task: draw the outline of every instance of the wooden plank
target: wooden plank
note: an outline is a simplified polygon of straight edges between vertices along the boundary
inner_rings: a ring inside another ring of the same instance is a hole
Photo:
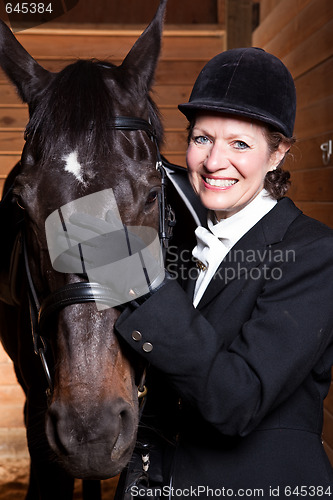
[[[16,90],[14,86],[5,82],[1,83],[0,84],[0,102],[1,104],[14,105],[18,105],[22,104],[22,102],[18,95]]]
[[[313,35],[307,38],[282,59],[289,69],[295,79],[309,70],[327,59],[333,55],[333,20],[324,25],[321,30],[316,31]]]
[[[9,131],[0,131],[0,151],[7,151],[18,152],[23,149],[24,141],[24,135],[23,130],[17,132]]]
[[[264,2],[261,2],[260,7],[260,14],[261,20],[260,24],[253,33],[252,40],[252,45],[255,46],[264,47],[273,38],[280,33],[280,31],[298,15],[301,10],[314,0],[299,0],[296,2],[290,2],[290,0],[282,0],[277,3],[273,9],[269,11],[265,10]]]
[[[186,163],[185,156],[184,154],[180,154],[176,152],[168,151],[166,155],[166,159],[171,163],[181,166],[186,167]]]
[[[27,446],[26,431],[24,427],[21,427],[12,429],[8,428],[0,428],[0,459],[11,458],[24,458],[28,459],[29,455]]]
[[[331,57],[317,66],[316,66],[296,80],[297,102],[297,109],[299,110],[310,105],[317,101],[329,98],[332,94],[333,68],[333,57]]]
[[[314,202],[304,202],[295,200],[295,202],[300,209],[307,215],[316,219],[333,228],[333,203],[324,203],[316,201]]]
[[[63,56],[72,57],[82,57],[87,58],[91,57],[106,58],[124,58],[137,39],[139,33],[127,32],[82,32],[68,32],[52,30],[36,34],[32,29],[27,32],[18,33],[17,38],[24,47],[33,57],[50,56],[58,58]],[[164,32],[162,54],[162,58],[211,58],[226,47],[225,32],[221,30],[208,32],[194,31]]]
[[[2,384],[7,385],[16,385],[17,381],[16,377],[12,363],[8,363],[4,362],[6,363],[0,363],[0,379]]]
[[[295,131],[296,136],[300,139],[308,138],[323,134],[332,129],[333,103],[333,94],[332,97],[317,102],[305,108],[298,110],[296,114]]]
[[[246,47],[251,46],[253,13],[253,4],[252,0],[227,0],[227,7],[226,11],[227,21],[227,48],[229,49],[239,47]]]
[[[217,21],[219,26],[224,29],[226,28],[226,6],[227,0],[217,0]]]
[[[155,102],[158,106],[167,105],[172,105],[176,107],[181,103],[187,102],[189,98],[192,89],[192,85],[177,85],[169,84],[165,85],[159,84],[154,86],[152,96]]]
[[[265,44],[265,50],[274,54],[283,59],[288,54],[296,47],[306,41],[323,28],[333,16],[333,2],[330,0],[314,0],[306,5],[304,9],[299,11],[298,15],[293,16],[288,24],[278,31],[276,35]]]
[[[15,129],[19,128],[24,129],[29,120],[28,111],[27,107],[25,105],[21,106],[8,106],[0,105],[0,128]]]
[[[13,385],[5,385],[1,380],[0,385],[0,395],[1,407],[3,406],[18,405],[23,406],[25,400],[25,396],[23,391],[19,384]]]
[[[21,428],[24,426],[23,405],[15,405],[7,406],[1,405],[0,418],[0,428]]]
[[[0,152],[0,178],[5,178],[16,163],[20,160],[21,156],[20,154],[14,155],[5,155]]]
[[[170,107],[162,105],[159,109],[160,109],[161,115],[166,128],[173,129],[176,131],[182,132],[188,127],[188,122],[184,115],[175,107]]]
[[[333,202],[333,166],[324,168],[304,171],[297,171],[293,172],[292,177],[293,182],[289,192],[291,197],[295,200],[300,201],[310,201]]]
[[[321,144],[326,143],[332,136],[333,130],[330,132],[326,132],[317,136],[302,140],[298,140],[291,150],[292,157],[286,164],[287,169],[292,171],[301,169],[303,170],[323,167],[322,152],[320,148]]]
[[[184,130],[183,132],[177,131],[166,131],[165,136],[165,141],[163,147],[163,151],[175,151],[182,152],[185,154],[187,147],[187,131]]]
[[[206,56],[206,57],[199,59],[199,58],[190,60],[185,58],[171,59],[165,60],[160,58],[157,68],[155,79],[156,84],[172,82],[176,84],[193,85],[196,78],[206,63],[211,58]]]
[[[278,5],[280,1],[281,0],[260,0],[260,22],[262,22]]]

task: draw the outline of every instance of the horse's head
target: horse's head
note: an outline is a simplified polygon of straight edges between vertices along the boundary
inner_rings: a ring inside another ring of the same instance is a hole
[[[26,142],[21,159],[21,172],[16,181],[15,191],[19,205],[25,209],[27,250],[31,272],[38,297],[40,301],[66,284],[83,281],[79,275],[58,272],[53,269],[48,250],[45,231],[45,221],[50,214],[64,205],[79,198],[107,189],[112,188],[123,223],[134,226],[158,227],[158,207],[156,194],[161,184],[160,174],[156,169],[156,144],[145,130],[117,130],[112,127],[117,116],[132,116],[149,121],[156,132],[157,140],[161,140],[162,128],[155,108],[149,94],[160,50],[163,19],[166,0],[161,0],[155,18],[138,40],[120,66],[98,61],[79,61],[65,68],[57,74],[46,71],[27,53],[4,24],[0,25],[0,64],[17,88],[21,97],[29,105],[30,119],[26,131]],[[112,308],[98,311],[94,303],[69,305],[50,317],[42,334],[46,336],[51,347],[53,362],[52,378],[54,386],[46,418],[46,433],[50,444],[67,471],[76,477],[91,478],[104,478],[116,475],[129,460],[135,441],[138,418],[137,375],[114,334],[113,326],[120,312]]]

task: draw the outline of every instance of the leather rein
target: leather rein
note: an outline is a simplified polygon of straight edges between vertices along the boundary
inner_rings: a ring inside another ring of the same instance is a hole
[[[31,326],[35,354],[39,356],[44,370],[48,385],[47,395],[51,396],[53,389],[53,384],[50,370],[46,358],[47,346],[43,332],[46,321],[52,314],[70,305],[95,302],[111,307],[114,302],[112,289],[99,283],[79,282],[68,284],[51,293],[40,304],[34,284],[28,260],[28,253],[24,234],[21,239],[24,265],[28,286],[28,292]],[[166,175],[158,145],[155,131],[149,122],[141,118],[122,116],[117,116],[109,127],[117,130],[136,131],[140,130],[146,132],[156,146],[157,157],[156,168],[161,173],[161,191],[158,196],[159,208],[159,238],[163,253],[165,255],[175,222],[174,212],[168,204],[166,198]],[[145,397],[146,391],[144,384],[145,373],[138,386],[138,398]]]

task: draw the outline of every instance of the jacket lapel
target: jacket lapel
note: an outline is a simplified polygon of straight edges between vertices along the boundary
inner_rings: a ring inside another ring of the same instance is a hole
[[[289,198],[283,198],[278,203],[269,213],[265,216],[249,231],[242,237],[230,251],[222,262],[211,281],[198,305],[198,309],[204,307],[230,283],[236,279],[241,279],[245,273],[249,273],[251,269],[257,267],[264,261],[270,246],[283,240],[284,236],[290,225],[301,212]]]

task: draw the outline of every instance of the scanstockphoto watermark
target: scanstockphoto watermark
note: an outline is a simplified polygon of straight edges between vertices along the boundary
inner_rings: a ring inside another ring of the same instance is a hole
[[[294,249],[287,249],[283,250],[270,246],[262,250],[256,249],[231,249],[224,259],[221,265],[214,275],[212,279],[219,279],[226,283],[239,278],[254,280],[278,280],[282,279],[285,265],[296,262],[296,253]],[[198,275],[198,271],[196,267],[197,260],[192,256],[192,252],[188,249],[179,251],[177,247],[171,246],[168,251],[167,271],[176,279],[187,280],[196,279]]]
[[[192,486],[185,488],[177,488],[170,486],[164,486],[160,488],[141,488],[138,486],[132,486],[131,491],[132,497],[157,498],[193,498],[202,496],[214,498],[221,497],[235,497],[233,496],[242,497],[264,497],[264,490],[260,488],[256,489],[246,489],[241,488],[237,490],[230,488],[223,487],[219,488],[213,488],[203,485],[196,486]]]
[[[214,488],[204,485],[193,486],[182,488],[176,488],[172,486],[166,486],[154,488],[142,488],[137,485],[133,485],[130,490],[133,498],[194,498],[198,497],[211,498],[239,497],[246,498],[279,498],[277,497],[290,498],[308,497],[317,498],[329,498],[333,495],[331,486],[306,486],[302,485],[298,486],[282,486],[276,485],[263,488],[239,488],[237,489],[224,487]]]
[[[258,498],[264,498],[264,490],[261,488],[247,488],[249,489],[242,488],[236,489],[223,487],[217,488],[213,488],[203,485],[184,487],[186,488],[176,488],[172,486],[164,486],[160,488],[141,488],[136,485],[131,487],[131,494],[133,498],[191,498],[202,497],[206,498],[209,497],[213,498],[224,497],[245,497],[249,498],[253,497]]]

